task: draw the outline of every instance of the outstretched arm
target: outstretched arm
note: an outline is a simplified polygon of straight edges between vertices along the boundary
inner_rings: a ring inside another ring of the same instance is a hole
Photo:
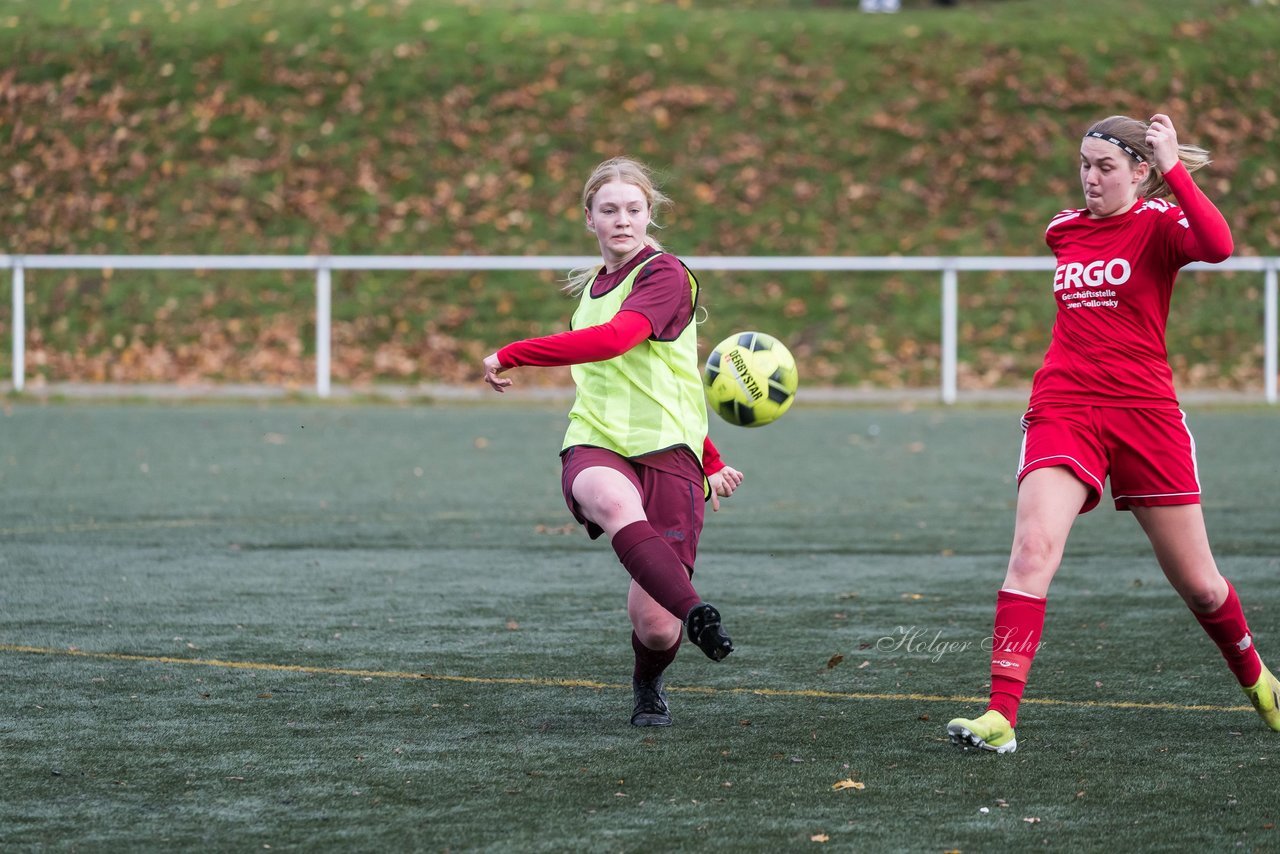
[[[649,319],[639,312],[620,310],[609,322],[599,325],[511,343],[484,359],[484,380],[496,391],[502,392],[513,383],[510,379],[499,375],[512,367],[526,366],[561,366],[608,360],[623,354],[651,336],[653,332]]]

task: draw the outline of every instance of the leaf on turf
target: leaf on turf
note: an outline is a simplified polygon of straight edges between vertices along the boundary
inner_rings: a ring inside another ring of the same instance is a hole
[[[839,665],[844,660],[844,656],[838,653],[831,656],[826,663],[826,669],[832,669]]]
[[[831,786],[833,790],[842,790],[846,789],[863,790],[866,788],[866,784],[862,782],[853,780],[852,778],[847,778],[837,782]]]
[[[829,842],[830,836],[824,833],[819,833],[817,834],[811,835],[810,839],[812,842],[823,843]]]
[[[508,619],[505,624],[506,628],[510,631],[516,631],[520,629],[520,625],[516,620],[512,619]]]

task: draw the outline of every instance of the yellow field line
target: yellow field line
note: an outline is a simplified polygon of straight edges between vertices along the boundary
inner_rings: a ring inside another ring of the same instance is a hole
[[[84,651],[73,647],[60,649],[0,643],[0,653],[74,657],[104,661],[135,662],[212,667],[225,669],[359,677],[367,679],[390,679],[446,682],[482,685],[513,685],[618,690],[631,688],[629,684],[600,682],[595,680],[528,677],[475,676],[278,664],[274,663]],[[987,697],[909,693],[844,692],[810,689],[784,689],[737,687],[730,688],[669,686],[665,689],[671,693],[715,695],[720,694],[749,695],[778,698],[903,701],[961,703],[986,703]],[[1252,711],[1252,707],[1244,705],[1231,706],[1121,701],[1066,700],[1034,697],[1023,699],[1023,704],[1085,708],[1137,710],[1228,712]]]

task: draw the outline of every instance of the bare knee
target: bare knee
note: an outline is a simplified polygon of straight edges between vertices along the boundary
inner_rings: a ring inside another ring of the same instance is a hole
[[[680,638],[683,626],[680,621],[664,609],[631,614],[633,629],[642,644],[650,649],[661,650],[670,649]]]
[[[1020,534],[1014,541],[1005,585],[1035,595],[1043,595],[1059,565],[1062,553],[1062,544],[1041,532],[1033,531]]]
[[[605,493],[592,496],[586,503],[580,503],[583,514],[589,519],[606,531],[617,530],[628,522],[632,512],[625,502],[615,495]]]
[[[1182,585],[1178,591],[1187,606],[1195,613],[1204,614],[1211,613],[1221,607],[1227,597],[1227,588],[1225,580],[1219,578],[1196,583],[1192,585]]]
[[[572,494],[581,514],[601,528],[612,537],[615,532],[628,524],[645,518],[641,497],[633,484],[613,469],[589,469],[574,480]]]

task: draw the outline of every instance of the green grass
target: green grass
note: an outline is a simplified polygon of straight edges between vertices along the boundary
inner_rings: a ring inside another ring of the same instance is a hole
[[[862,15],[851,2],[633,2],[539,0],[162,2],[13,0],[0,13],[0,51],[11,58],[0,118],[2,251],[15,253],[588,254],[594,251],[577,213],[581,180],[603,157],[627,152],[654,163],[676,202],[662,239],[682,255],[1037,255],[1048,217],[1079,199],[1074,152],[1081,129],[1101,114],[1169,111],[1187,139],[1210,147],[1217,160],[1200,182],[1227,213],[1240,255],[1280,253],[1280,201],[1273,158],[1280,119],[1280,20],[1273,8],[1220,0],[1164,0],[1117,11],[1110,1],[964,0],[954,10],[916,1],[898,15]],[[209,276],[37,272],[30,275],[27,321],[32,373],[50,381],[92,379],[112,370],[123,380],[306,381],[310,298],[304,280],[272,273]],[[334,295],[335,335],[337,381],[449,381],[513,335],[562,330],[570,309],[555,296],[553,276],[407,274],[346,276]],[[737,325],[766,328],[789,341],[839,343],[800,348],[802,374],[847,384],[928,385],[936,368],[936,281],[909,277],[862,277],[840,308],[829,301],[850,286],[840,277],[752,274],[723,283]],[[1012,341],[1046,336],[1043,319],[1026,317],[1028,303],[1049,301],[1040,277],[1032,290],[963,292],[962,310],[1000,294],[1002,311],[964,337],[965,381],[983,387],[1024,383],[1030,369]],[[1184,344],[1178,379],[1206,387],[1258,388],[1262,379],[1252,337],[1195,335]],[[1220,329],[1261,315],[1258,282],[1242,275],[1231,282],[1227,302],[1181,294],[1173,311],[1195,329]],[[203,311],[204,291],[214,290],[218,312]],[[0,349],[0,375],[9,372],[8,347]]]
[[[631,729],[625,576],[607,547],[565,527],[556,456],[564,412],[506,400],[476,406],[110,405],[10,403],[0,415],[0,675],[7,699],[0,717],[0,845],[7,849],[568,850],[796,850],[820,834],[841,850],[1133,850],[1273,848],[1280,810],[1272,794],[1275,736],[1261,728],[1208,640],[1163,581],[1132,518],[1103,508],[1080,519],[1050,601],[1048,628],[1019,725],[1019,752],[1003,757],[957,752],[941,735],[948,717],[977,710],[987,679],[986,637],[1010,539],[1018,410],[1003,408],[825,408],[802,404],[768,431],[712,427],[725,458],[748,473],[742,491],[707,521],[696,583],[722,610],[740,648],[718,665],[685,648],[668,675],[676,726],[656,732]],[[1191,411],[1206,493],[1205,509],[1220,568],[1238,585],[1263,656],[1277,649],[1279,520],[1265,497],[1277,477],[1280,437],[1268,412],[1244,410]],[[846,777],[867,784],[863,791],[831,789]]]

